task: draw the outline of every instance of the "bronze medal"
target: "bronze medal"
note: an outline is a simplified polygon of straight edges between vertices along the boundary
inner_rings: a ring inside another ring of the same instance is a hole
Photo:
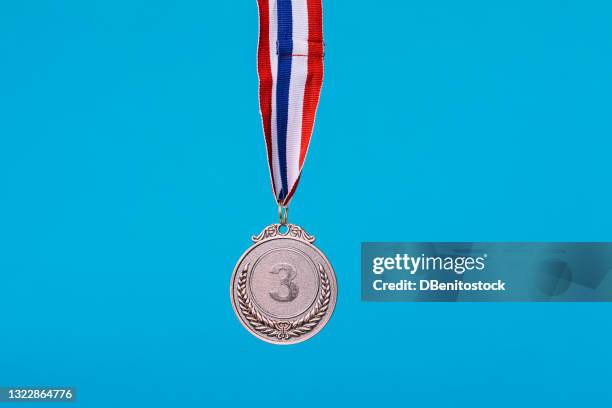
[[[330,263],[322,252],[313,245],[314,237],[308,234],[299,226],[292,224],[272,224],[264,229],[259,235],[252,237],[254,244],[242,255],[235,268],[232,276],[230,294],[234,310],[244,327],[257,337],[268,342],[278,344],[291,344],[303,341],[311,337],[321,330],[329,320],[334,309],[337,296],[337,288],[335,275]]]

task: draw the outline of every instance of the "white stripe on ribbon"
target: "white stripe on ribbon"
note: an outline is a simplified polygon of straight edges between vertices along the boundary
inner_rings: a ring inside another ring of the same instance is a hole
[[[278,68],[277,43],[278,15],[277,4],[277,0],[269,0],[269,47],[271,71],[273,80],[272,84],[271,117],[271,129],[272,135],[271,139],[272,145],[272,162],[274,182],[276,189],[275,194],[281,190],[282,186],[278,150],[277,120],[276,99]]]
[[[302,124],[305,87],[308,73],[308,31],[308,15],[307,0],[292,0],[292,24],[293,52],[291,71],[291,78],[289,92],[289,102],[286,151],[287,159],[287,184],[290,191],[299,177],[300,172],[299,163],[301,148]]]

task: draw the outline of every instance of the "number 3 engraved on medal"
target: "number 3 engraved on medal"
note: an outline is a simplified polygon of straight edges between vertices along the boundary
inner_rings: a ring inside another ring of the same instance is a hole
[[[269,295],[275,300],[281,302],[290,302],[294,300],[298,296],[299,290],[298,286],[292,282],[298,274],[295,269],[292,265],[285,263],[280,263],[273,266],[271,273],[273,274],[277,274],[281,277],[280,284],[288,289],[288,293],[285,295],[280,295],[278,291],[270,292],[269,291]],[[282,277],[281,273],[285,272],[285,277]]]

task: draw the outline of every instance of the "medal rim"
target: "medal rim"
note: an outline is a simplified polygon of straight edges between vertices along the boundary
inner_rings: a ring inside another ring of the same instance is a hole
[[[308,340],[318,334],[327,324],[333,315],[337,301],[338,295],[338,286],[334,269],[326,255],[315,245],[313,244],[314,240],[310,242],[304,239],[291,236],[288,233],[284,234],[280,234],[260,240],[255,242],[249,247],[244,252],[237,262],[233,270],[230,280],[230,298],[233,310],[241,324],[252,335],[268,343],[276,345],[288,345],[297,344]],[[307,244],[319,254],[325,262],[331,273],[329,278],[333,283],[334,290],[332,292],[333,296],[329,306],[329,311],[318,325],[313,328],[311,332],[305,335],[284,341],[275,341],[256,332],[244,319],[236,304],[234,297],[236,276],[239,271],[239,266],[247,256],[257,247],[267,242],[279,239],[288,239]],[[264,228],[277,225],[279,224],[270,224]],[[305,232],[299,225],[291,224],[298,227]]]

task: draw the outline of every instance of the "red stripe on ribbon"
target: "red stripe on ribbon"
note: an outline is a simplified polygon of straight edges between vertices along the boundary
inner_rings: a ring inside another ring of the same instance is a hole
[[[268,161],[273,192],[276,198],[276,188],[273,175],[272,162],[272,132],[271,128],[272,108],[272,98],[273,80],[270,59],[269,34],[269,0],[258,0],[259,14],[259,29],[258,60],[259,92],[259,100],[267,152]]]
[[[301,170],[303,165],[310,141],[313,129],[316,111],[318,104],[323,78],[323,63],[324,47],[322,25],[322,4],[321,0],[309,0],[307,5],[308,9],[308,72],[304,95],[300,157],[299,165]]]

